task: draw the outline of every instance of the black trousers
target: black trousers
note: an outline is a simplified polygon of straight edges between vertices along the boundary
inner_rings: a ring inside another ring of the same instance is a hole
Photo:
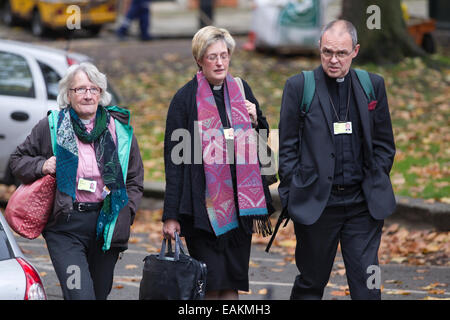
[[[311,225],[294,224],[297,243],[295,255],[297,267],[300,273],[296,278],[291,293],[291,299],[321,299],[326,285],[330,277],[339,241],[341,246],[351,298],[368,300],[381,299],[380,290],[367,285],[367,281],[373,272],[369,266],[378,266],[378,252],[384,220],[374,220],[368,211],[365,201],[363,203],[346,206],[327,207],[322,214],[318,221]]]
[[[99,211],[89,211],[83,212],[73,211],[67,214],[62,214],[58,216],[55,224],[47,227],[43,233],[54,268],[62,288],[64,299],[69,300],[106,300],[112,288],[114,270],[120,251],[118,248],[112,248],[104,253],[102,250],[103,241],[96,239],[96,224]]]

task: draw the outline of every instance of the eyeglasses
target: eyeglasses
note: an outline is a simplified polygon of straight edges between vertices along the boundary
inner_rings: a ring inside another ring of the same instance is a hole
[[[88,91],[93,95],[97,95],[101,93],[103,91],[99,88],[97,87],[87,88],[83,87],[79,87],[77,88],[71,88],[70,90],[75,92],[75,93],[79,95],[83,95],[87,93]]]
[[[337,59],[343,59],[351,54],[354,50],[353,48],[350,52],[343,50],[335,52],[325,48],[321,50],[321,54],[325,57],[327,58],[331,58],[335,55]]]
[[[225,61],[229,59],[229,54],[224,52],[219,55],[217,54],[211,54],[207,56],[206,57],[207,60],[211,62],[215,62],[220,57],[221,60]]]

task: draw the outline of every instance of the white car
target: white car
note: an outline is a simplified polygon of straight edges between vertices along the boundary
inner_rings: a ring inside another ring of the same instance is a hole
[[[13,235],[2,213],[0,211],[0,300],[45,300],[47,299],[43,284],[39,274],[30,262],[29,263],[17,244]]]
[[[36,123],[46,115],[48,110],[57,109],[58,82],[64,75],[70,65],[93,60],[87,56],[75,53],[69,53],[65,51],[16,41],[0,40],[0,160],[0,183],[10,184],[14,182],[7,168],[10,155],[20,143],[22,143],[29,134]],[[118,97],[108,85],[109,90],[113,97],[111,104],[118,104]]]

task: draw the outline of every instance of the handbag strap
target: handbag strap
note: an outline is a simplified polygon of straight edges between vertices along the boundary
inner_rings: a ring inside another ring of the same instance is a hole
[[[169,260],[178,261],[179,259],[180,252],[184,254],[185,254],[185,250],[181,240],[177,232],[175,232],[175,252],[173,252],[172,244],[172,243],[171,239],[163,239],[160,252],[158,259],[163,260]],[[166,246],[167,248],[167,253],[171,254],[173,253],[173,258],[171,257],[166,257]]]

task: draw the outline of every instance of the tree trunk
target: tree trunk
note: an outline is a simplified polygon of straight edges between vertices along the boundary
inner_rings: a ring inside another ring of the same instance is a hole
[[[358,41],[361,45],[360,52],[357,58],[357,62],[371,62],[379,64],[386,63],[397,63],[405,57],[425,56],[425,52],[421,48],[417,46],[412,38],[409,34],[401,10],[400,0],[343,0],[342,7],[342,18],[352,22],[356,27],[358,34]],[[379,25],[379,29],[375,28],[371,29],[371,16],[375,17],[374,12],[367,13],[366,10],[370,5],[375,5],[379,7]]]

